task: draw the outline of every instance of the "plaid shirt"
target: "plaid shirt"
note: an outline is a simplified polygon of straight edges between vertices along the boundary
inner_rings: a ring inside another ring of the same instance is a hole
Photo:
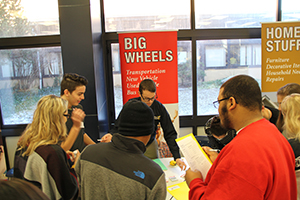
[[[166,142],[160,141],[158,146],[159,154],[160,154],[160,158],[170,157],[174,157],[173,156]]]

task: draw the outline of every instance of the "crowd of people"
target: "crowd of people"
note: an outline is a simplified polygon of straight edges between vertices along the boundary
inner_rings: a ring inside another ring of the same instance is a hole
[[[300,108],[300,85],[294,83],[288,84],[279,89],[277,93],[278,110],[266,107],[262,103],[262,97],[260,88],[256,80],[246,75],[239,75],[232,78],[223,83],[220,89],[217,101],[213,102],[219,114],[209,119],[204,128],[209,140],[210,147],[202,147],[213,164],[204,180],[201,172],[188,169],[186,163],[181,159],[180,150],[176,142],[177,134],[170,116],[163,104],[156,99],[156,87],[154,81],[145,78],[139,85],[139,97],[131,99],[124,105],[112,129],[96,144],[85,131],[84,126],[85,113],[80,103],[83,99],[88,82],[85,77],[72,73],[64,74],[61,84],[61,96],[48,95],[41,98],[34,113],[32,123],[28,124],[18,143],[15,155],[14,170],[14,179],[7,181],[0,181],[0,196],[7,195],[16,200],[16,195],[23,195],[25,199],[154,199],[162,200],[166,198],[166,180],[165,175],[161,168],[151,159],[159,158],[157,135],[161,129],[168,149],[181,170],[186,170],[185,180],[189,188],[189,199],[262,199],[266,200],[277,199],[297,200],[297,194],[296,173],[300,171]],[[210,151],[215,148],[219,151]]]

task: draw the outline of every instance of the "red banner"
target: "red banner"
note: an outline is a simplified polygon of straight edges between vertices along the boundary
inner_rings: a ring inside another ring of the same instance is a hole
[[[124,105],[129,99],[139,96],[138,92],[139,84],[143,79],[151,79],[156,83],[158,100],[159,101],[164,104],[178,103],[178,86],[177,63],[177,31],[163,31],[161,32],[141,32],[125,33],[119,34],[120,55],[123,96],[123,101]]]

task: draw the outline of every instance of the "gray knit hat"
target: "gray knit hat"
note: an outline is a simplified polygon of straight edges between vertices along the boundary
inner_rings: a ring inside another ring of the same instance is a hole
[[[152,110],[148,105],[141,101],[133,99],[134,100],[129,100],[123,107],[120,113],[119,118],[119,125],[118,129],[120,134],[126,136],[144,136],[152,134],[154,131],[154,115]]]

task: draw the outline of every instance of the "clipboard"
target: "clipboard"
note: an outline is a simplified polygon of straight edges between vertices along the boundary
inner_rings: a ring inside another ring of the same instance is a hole
[[[193,133],[191,133],[187,135],[180,138],[177,138],[176,141],[186,160],[188,164],[192,170],[198,170],[202,173],[203,179],[204,181],[209,170],[212,165],[212,163],[208,156],[197,141]]]

